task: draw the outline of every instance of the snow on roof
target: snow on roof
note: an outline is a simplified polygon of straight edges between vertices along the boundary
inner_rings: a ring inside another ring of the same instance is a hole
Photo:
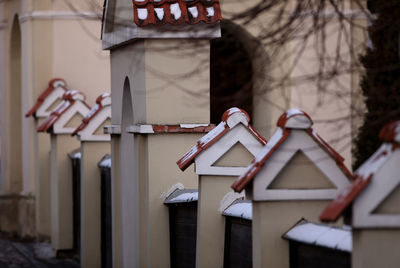
[[[340,169],[350,178],[352,178],[351,174],[344,164],[344,158],[342,157],[320,137],[316,131],[311,127],[313,123],[312,120],[308,114],[298,109],[291,109],[281,115],[277,122],[278,128],[267,144],[262,149],[245,171],[232,185],[233,189],[238,192],[242,191],[252,180],[265,164],[270,157],[289,136],[291,129],[302,129],[306,131],[322,149],[323,149],[333,158]]]
[[[320,216],[320,220],[328,222],[335,221],[340,217],[345,210],[369,184],[373,179],[374,175],[383,165],[390,157],[393,151],[396,147],[389,143],[383,143],[377,151],[365,162],[358,168],[354,174],[355,180],[333,200],[323,212]]]
[[[96,102],[96,103],[89,112],[82,120],[82,123],[76,128],[72,134],[73,136],[77,134],[78,132],[83,130],[96,115],[104,108],[108,106],[111,106],[111,94],[109,93],[104,93],[97,97]]]
[[[70,153],[67,155],[71,158],[69,159],[81,159],[81,153],[80,149],[76,149],[74,150]]]
[[[252,204],[250,200],[238,200],[233,203],[221,213],[225,216],[235,217],[250,220],[252,220]]]
[[[190,1],[184,0],[133,0],[134,14],[134,21],[137,26],[156,25],[162,25],[166,24],[175,25],[180,25],[184,23],[193,25],[202,22],[208,24],[212,24],[222,20],[219,0],[210,0],[206,1],[202,0],[194,0]]]
[[[24,115],[27,117],[34,115],[44,102],[47,97],[57,88],[60,87],[64,89],[66,92],[66,83],[64,79],[59,78],[55,78],[51,80],[50,80],[48,84],[48,88],[38,97],[36,102],[35,105]]]
[[[102,168],[111,168],[111,155],[107,154],[106,154],[100,161],[98,164],[99,167]]]
[[[237,108],[230,108],[223,114],[222,118],[222,122],[220,123],[213,129],[199,140],[196,145],[191,148],[181,159],[177,161],[177,164],[182,171],[184,170],[193,163],[194,159],[203,151],[212,145],[233,128],[240,123],[247,127],[250,132],[258,139],[261,144],[266,144],[266,140],[249,124],[250,118],[248,114],[244,110]]]
[[[72,107],[75,102],[76,101],[80,101],[89,108],[90,108],[85,101],[85,95],[81,92],[74,90],[68,90],[70,91],[66,91],[62,97],[62,101],[54,110],[42,123],[38,128],[37,131],[40,132],[44,132],[48,131],[61,116],[71,107]]]
[[[350,227],[345,227],[341,228],[337,227],[333,227],[325,225],[308,222],[306,220],[302,220],[299,222],[287,232],[283,236],[285,239],[303,243],[318,246],[324,247],[336,250],[345,251],[351,253],[352,251],[352,233]]]
[[[164,200],[164,204],[168,204],[181,203],[195,202],[198,201],[198,190],[196,189],[177,189]]]

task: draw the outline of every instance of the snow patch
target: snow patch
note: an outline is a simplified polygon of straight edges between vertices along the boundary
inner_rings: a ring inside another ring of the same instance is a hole
[[[197,18],[198,16],[198,11],[197,7],[189,7],[188,9],[191,14],[193,17],[193,18]]]
[[[388,143],[383,143],[379,148],[360,168],[356,170],[355,175],[356,177],[357,175],[361,177],[365,180],[366,179],[377,172],[383,165],[392,154],[392,144]]]
[[[329,248],[334,249],[350,252],[352,251],[352,234],[350,229],[344,228],[339,228],[333,227],[312,223],[306,221],[302,221],[295,226],[285,234],[284,233],[284,238],[291,240],[308,244],[311,244]]]
[[[181,11],[178,3],[175,3],[170,5],[170,11],[172,15],[173,13],[175,20],[178,20],[181,16]]]
[[[145,20],[147,18],[148,14],[148,12],[146,8],[139,8],[137,9],[138,13],[138,18],[141,20]]]
[[[228,216],[246,219],[248,220],[252,220],[252,203],[248,201],[240,201],[238,202],[233,204],[226,209],[224,210],[223,215]]]
[[[179,182],[175,184],[170,187],[167,191],[162,193],[160,197],[162,199],[165,201],[165,199],[169,197],[171,194],[177,190],[182,190],[184,189],[184,185],[181,183]]]
[[[164,9],[162,8],[155,8],[154,11],[155,9],[155,13],[156,13],[159,20],[162,20],[164,16]]]
[[[187,193],[183,193],[171,199],[170,202],[177,203],[186,202],[197,201],[198,199],[198,192],[185,192]]]
[[[234,203],[236,200],[240,199],[244,199],[245,195],[245,191],[238,193],[232,191],[230,192],[229,192],[224,196],[220,202],[220,205],[218,211],[221,213]]]
[[[99,165],[100,167],[111,168],[111,157],[107,157],[109,158],[106,158],[99,163]]]
[[[210,126],[207,124],[180,124],[181,129],[182,128],[186,128],[184,129],[189,128],[204,127]]]
[[[212,7],[208,7],[206,8],[207,12],[207,16],[209,17],[213,17],[214,15],[214,8]]]

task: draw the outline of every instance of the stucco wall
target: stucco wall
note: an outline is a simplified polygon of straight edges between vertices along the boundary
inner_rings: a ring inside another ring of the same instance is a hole
[[[394,268],[399,266],[400,260],[400,256],[398,252],[398,249],[400,245],[400,229],[353,229],[353,241],[352,264],[352,268],[364,268],[381,267]]]

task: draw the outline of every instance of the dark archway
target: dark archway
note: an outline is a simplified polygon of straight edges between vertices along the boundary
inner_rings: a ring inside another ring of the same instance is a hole
[[[210,73],[210,119],[211,123],[219,123],[222,115],[226,110],[232,107],[238,107],[247,111],[251,117],[253,110],[253,70],[252,57],[243,41],[244,37],[241,31],[238,30],[238,26],[231,22],[225,20],[221,22],[221,28],[222,34],[221,38],[215,39],[211,41]]]
[[[21,192],[23,187],[22,182],[22,121],[21,78],[21,32],[18,15],[15,15],[13,21],[11,33],[10,52],[10,86],[8,106],[8,140],[9,164],[10,171],[9,175],[10,187],[10,192],[17,193]]]

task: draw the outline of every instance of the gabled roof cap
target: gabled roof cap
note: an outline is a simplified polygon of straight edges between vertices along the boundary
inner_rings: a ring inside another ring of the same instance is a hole
[[[395,122],[392,122],[384,126],[379,133],[379,138],[384,142],[374,154],[355,171],[354,176],[354,182],[336,197],[320,215],[320,219],[327,222],[336,221],[357,197],[370,183],[373,179],[376,173],[390,157],[395,149],[399,148],[398,145],[400,138],[400,120]]]
[[[77,134],[79,131],[83,130],[96,115],[103,109],[108,106],[111,106],[111,94],[109,93],[104,93],[97,97],[96,102],[96,103],[92,108],[88,114],[82,119],[82,123],[77,127],[71,135],[73,136]]]
[[[194,160],[200,153],[212,145],[233,128],[240,123],[247,127],[252,134],[259,140],[259,142],[265,145],[266,144],[266,140],[249,124],[250,120],[250,116],[243,110],[235,107],[229,109],[223,114],[222,118],[222,122],[220,123],[212,130],[200,139],[197,143],[197,145],[193,146],[181,159],[177,161],[177,164],[182,171],[186,169]]]
[[[277,130],[268,142],[247,168],[245,172],[230,186],[237,192],[241,192],[253,179],[264,166],[267,161],[272,155],[288,137],[290,134],[291,129],[302,129],[306,131],[320,147],[330,155],[348,178],[352,178],[351,172],[346,167],[344,164],[344,158],[338,153],[321,138],[315,130],[311,128],[313,122],[310,116],[300,109],[290,109],[281,115],[277,122],[278,129]]]
[[[86,97],[83,93],[75,90],[68,90],[70,91],[66,91],[62,97],[62,101],[55,109],[43,122],[38,128],[37,132],[45,132],[49,130],[57,121],[77,100],[82,102],[83,104],[89,108],[90,108],[88,104],[85,101]]]
[[[27,117],[34,115],[37,110],[38,110],[45,100],[57,87],[61,87],[62,88],[66,91],[66,83],[64,79],[59,78],[55,78],[51,80],[50,80],[48,84],[48,88],[39,96],[35,104],[25,115]]]

